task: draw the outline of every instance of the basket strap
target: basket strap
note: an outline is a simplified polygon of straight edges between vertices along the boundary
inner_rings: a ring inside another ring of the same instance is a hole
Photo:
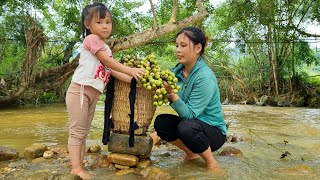
[[[136,97],[136,79],[134,78],[132,78],[130,86],[129,100],[130,102],[130,114],[128,114],[130,118],[129,136],[129,145],[130,147],[134,147],[134,131],[140,127],[134,121],[134,108]]]
[[[110,76],[110,79],[107,85],[107,89],[105,106],[104,119],[104,129],[103,133],[102,142],[104,145],[107,145],[109,141],[110,137],[110,131],[113,126],[114,126],[112,120],[110,116],[112,107],[112,105],[114,97],[114,86],[115,78],[112,76]]]

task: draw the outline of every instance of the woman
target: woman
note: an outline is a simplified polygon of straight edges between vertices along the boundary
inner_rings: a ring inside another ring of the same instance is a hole
[[[225,142],[227,130],[225,122],[223,117],[219,91],[216,77],[210,68],[206,64],[202,56],[206,46],[207,40],[202,30],[195,27],[188,27],[181,30],[176,37],[176,54],[179,62],[177,66],[172,69],[178,79],[178,84],[181,88],[177,94],[173,93],[173,89],[165,82],[165,87],[167,91],[170,102],[170,106],[177,112],[179,116],[168,114],[162,114],[156,117],[154,125],[156,132],[160,138],[171,143],[181,149],[186,153],[185,160],[192,160],[201,157],[205,160],[208,169],[214,169],[219,168],[217,161],[213,158],[212,152],[220,148]]]

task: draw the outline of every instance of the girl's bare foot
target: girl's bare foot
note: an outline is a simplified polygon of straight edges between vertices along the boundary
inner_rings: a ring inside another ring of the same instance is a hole
[[[78,176],[82,179],[84,180],[88,180],[94,177],[95,174],[91,173],[87,173],[86,171],[82,170],[74,170],[70,172],[72,173],[71,174]]]
[[[186,155],[184,159],[184,160],[188,160],[186,161],[191,160],[192,160],[200,158],[201,157],[197,154],[193,154],[195,153],[187,155]]]

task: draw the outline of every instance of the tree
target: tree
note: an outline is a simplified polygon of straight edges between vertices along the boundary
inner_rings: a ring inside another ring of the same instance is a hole
[[[319,24],[319,2],[311,0],[307,1],[299,0],[301,1],[263,0],[254,1],[246,0],[227,0],[223,5],[216,10],[214,16],[215,22],[213,22],[218,30],[216,36],[219,38],[228,40],[232,39],[236,39],[235,44],[249,56],[243,60],[252,60],[255,62],[252,73],[256,73],[260,88],[267,85],[267,89],[271,89],[271,94],[278,95],[283,91],[285,91],[288,84],[291,88],[291,80],[295,75],[295,66],[294,62],[306,63],[307,58],[296,58],[296,54],[293,53],[296,44],[301,43],[299,39],[306,36],[319,37],[319,34],[311,34],[306,32],[303,28],[303,24],[308,24],[308,22],[313,20],[317,24]],[[250,83],[255,81],[252,79],[248,79],[244,82]],[[315,57],[308,60],[316,61]],[[247,70],[242,73],[248,73],[248,68]]]
[[[57,62],[55,67],[45,68],[38,71],[39,67],[36,67],[40,51],[39,47],[42,47],[42,43],[37,46],[27,46],[27,49],[32,52],[36,52],[38,56],[34,56],[33,63],[26,63],[30,58],[25,56],[23,65],[21,71],[22,74],[27,73],[26,80],[20,79],[20,83],[24,88],[18,90],[7,90],[1,89],[3,95],[0,98],[0,105],[3,105],[15,103],[25,91],[31,88],[47,91],[56,89],[62,86],[70,77],[77,66],[79,55],[75,56],[70,62],[68,60],[74,51],[74,47],[80,40],[80,27],[78,21],[79,17],[75,14],[79,14],[81,5],[87,3],[84,1],[73,1],[69,2],[55,1],[46,1],[40,5],[39,1],[24,2],[33,4],[34,11],[41,10],[42,14],[48,18],[44,24],[48,26],[50,30],[54,29],[59,30],[54,35],[59,37],[59,34],[66,35],[66,31],[72,30],[73,35],[65,46],[63,53],[56,53],[57,59],[61,59],[59,66]],[[170,21],[163,23],[158,23],[155,9],[152,3],[153,25],[151,27],[141,30],[144,27],[135,26],[133,34],[128,34],[124,37],[120,37],[120,34],[115,34],[114,37],[107,42],[114,53],[115,52],[122,51],[130,48],[134,48],[145,44],[151,41],[176,31],[190,24],[196,24],[202,21],[208,16],[208,12],[203,6],[203,0],[196,0],[197,12],[189,12],[189,15],[180,17],[178,11],[179,3],[175,0],[173,3]],[[12,12],[26,4],[13,1],[6,1],[2,7],[2,10],[8,9]],[[121,1],[114,1],[115,5],[109,4],[111,10],[115,12],[115,15],[119,15],[121,11],[115,7],[128,7],[128,3]],[[50,14],[50,9],[56,9],[61,19],[56,18]],[[46,50],[53,51],[55,47],[46,46]],[[56,29],[59,22],[63,24],[62,28]],[[31,69],[30,67],[26,68],[24,64],[32,64]],[[140,2],[132,5],[132,8]],[[40,62],[44,60],[45,61],[49,59],[41,59]],[[115,16],[116,22],[119,17]],[[36,22],[35,16],[33,21]],[[37,29],[41,29],[40,25]],[[24,71],[28,68],[28,72]],[[34,23],[31,27],[36,24],[38,23]],[[46,32],[47,28],[43,30]],[[26,55],[29,54],[27,50]],[[55,20],[58,22],[53,22]]]

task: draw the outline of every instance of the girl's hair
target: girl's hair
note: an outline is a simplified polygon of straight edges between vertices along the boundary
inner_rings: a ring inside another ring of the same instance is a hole
[[[90,35],[91,33],[90,29],[87,29],[85,25],[85,21],[90,22],[95,14],[97,14],[99,19],[101,18],[105,18],[106,14],[108,14],[112,21],[112,16],[111,12],[103,3],[95,2],[95,3],[85,6],[82,12],[81,17],[82,29],[82,33],[83,37]]]
[[[181,34],[184,33],[196,46],[199,42],[202,46],[202,48],[200,53],[201,57],[204,53],[205,48],[207,44],[207,39],[203,31],[200,29],[196,27],[186,27],[177,33],[176,37]]]

